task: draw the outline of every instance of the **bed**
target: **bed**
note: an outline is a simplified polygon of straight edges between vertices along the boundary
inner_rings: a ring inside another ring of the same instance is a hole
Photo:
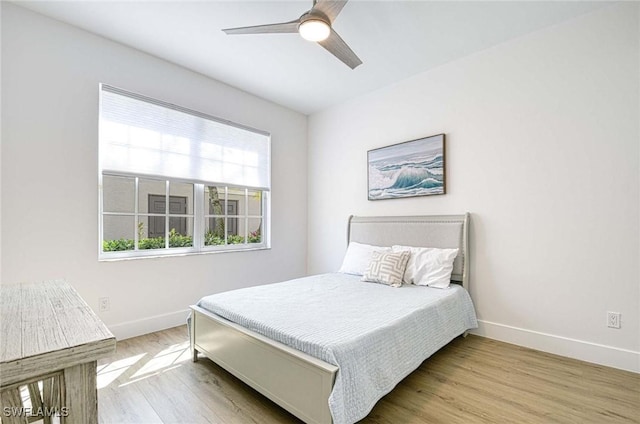
[[[453,267],[450,289],[441,289],[404,285],[400,290],[379,284],[361,282],[359,276],[337,273],[325,274],[279,283],[236,290],[205,297],[191,307],[190,334],[193,361],[201,353],[302,420],[309,423],[352,423],[366,416],[380,398],[436,351],[477,324],[468,292],[469,276],[468,228],[469,215],[396,217],[349,217],[347,241],[382,246],[400,245],[459,249]]]

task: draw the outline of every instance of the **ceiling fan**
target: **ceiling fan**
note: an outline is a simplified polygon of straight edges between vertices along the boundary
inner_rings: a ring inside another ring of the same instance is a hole
[[[293,21],[271,24],[243,27],[223,29],[227,35],[246,34],[289,33],[299,33],[304,39],[316,42],[352,69],[363,63],[358,57],[332,28],[332,24],[345,5],[348,0],[335,1],[331,0],[313,0],[313,7],[299,18]]]

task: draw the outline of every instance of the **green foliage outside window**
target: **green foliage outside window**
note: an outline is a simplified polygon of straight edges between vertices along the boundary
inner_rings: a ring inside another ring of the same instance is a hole
[[[225,243],[224,238],[217,235],[217,232],[210,231],[205,234],[205,246],[216,245],[224,245]],[[261,233],[260,229],[248,234],[248,243],[261,243]],[[245,241],[243,236],[237,235],[227,235],[227,244],[243,244]]]
[[[134,240],[121,238],[117,240],[103,240],[103,252],[134,250]],[[193,240],[191,236],[178,234],[175,229],[171,229],[169,236],[169,248],[184,247],[189,247],[193,246]],[[157,249],[161,249],[165,247],[165,237],[144,238],[139,236],[138,245],[139,250]],[[205,246],[218,245],[225,245],[225,240],[212,232],[208,232],[205,236]],[[248,243],[261,243],[261,231],[259,229],[249,234],[248,239]],[[227,235],[227,244],[244,244],[244,237],[237,235]]]

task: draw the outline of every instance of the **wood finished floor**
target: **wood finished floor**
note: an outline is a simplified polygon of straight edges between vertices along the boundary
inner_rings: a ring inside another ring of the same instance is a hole
[[[377,404],[363,423],[595,423],[640,423],[640,375],[586,363],[470,335],[467,339],[458,338],[426,361]],[[183,326],[118,342],[116,355],[98,363],[99,422],[104,423],[300,423],[297,419],[207,359],[201,358],[196,364],[189,360],[187,329]]]

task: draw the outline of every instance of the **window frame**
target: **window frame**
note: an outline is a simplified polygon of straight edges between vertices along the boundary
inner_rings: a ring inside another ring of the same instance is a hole
[[[98,249],[100,261],[193,255],[215,253],[265,250],[270,248],[270,190],[250,187],[240,187],[217,183],[205,183],[158,176],[150,176],[139,174],[102,171],[99,174],[99,204]],[[225,187],[225,228],[226,228],[228,212],[226,207],[228,198],[227,194],[229,188],[244,190],[245,213],[233,216],[245,220],[244,231],[244,243],[228,244],[225,230],[225,245],[205,245],[205,231],[207,219],[218,216],[207,213],[204,197],[206,186]],[[134,178],[134,212],[104,212],[104,187],[103,182],[104,176]],[[134,249],[118,251],[103,251],[104,233],[104,216],[131,216],[134,221],[133,230]],[[140,212],[139,197],[139,187],[140,179],[165,181],[165,214],[144,213]],[[141,217],[158,216],[165,217],[165,247],[157,249],[139,249],[139,237],[137,229]],[[193,184],[192,214],[171,214],[169,211],[170,183],[184,183]],[[193,234],[191,247],[169,247],[169,217],[192,218],[193,222],[192,226]],[[250,219],[261,219],[261,243],[251,243],[247,242],[249,233],[247,224]],[[261,193],[261,215],[250,215],[248,208],[248,192],[257,191]]]
[[[220,118],[192,109],[106,84],[99,83],[98,188],[98,260],[103,261],[151,257],[178,256],[211,253],[262,250],[271,248],[271,136],[269,132]],[[206,216],[209,209],[205,210],[204,190],[205,186],[212,186],[245,189],[245,200],[247,190],[261,192],[261,216],[249,215],[248,208],[238,219],[244,218],[245,230],[243,244],[228,244],[225,224],[225,245],[205,245]],[[135,199],[134,212],[104,212],[104,175],[135,178]],[[168,134],[170,141],[179,137],[193,144],[193,154],[185,154],[169,144],[168,148],[157,144],[146,145],[145,138],[130,138],[130,133],[123,139],[105,136],[103,124],[118,122],[129,132],[132,124],[135,129],[155,131],[159,134]],[[104,233],[104,218],[108,215],[132,216],[134,250],[103,251]],[[140,213],[139,179],[145,179],[165,181],[165,214]],[[165,247],[158,249],[139,249],[139,229],[140,217],[163,216],[165,220]],[[192,214],[170,214],[169,182],[179,182],[193,184],[193,199],[187,210],[191,209]],[[191,221],[192,241],[192,247],[169,248],[171,216],[184,217]],[[228,162],[216,152],[221,149],[256,154],[256,164],[244,162],[235,163],[233,158]],[[247,222],[255,218],[261,219],[260,243],[249,243]],[[161,166],[145,166],[137,161],[141,151],[146,157],[148,151],[157,165],[177,162],[182,165],[171,170]],[[207,172],[213,170],[223,170],[226,163],[243,167],[241,173]],[[123,122],[108,115],[124,111],[126,118]],[[184,168],[184,156],[189,156],[189,166]],[[158,114],[152,110],[155,106],[164,109]],[[208,122],[192,122],[193,118]],[[169,132],[165,132],[163,125],[168,125]],[[194,125],[201,130],[193,132]],[[137,101],[145,104],[135,106]]]

